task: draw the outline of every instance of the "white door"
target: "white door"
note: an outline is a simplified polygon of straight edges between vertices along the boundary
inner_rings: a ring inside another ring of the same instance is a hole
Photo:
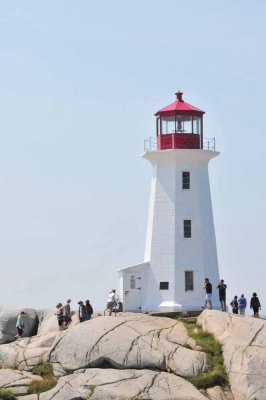
[[[138,274],[130,273],[126,273],[125,276],[125,284],[124,286],[125,290],[124,297],[125,295],[124,310],[127,311],[136,311],[140,312],[141,310],[141,281],[139,278]]]

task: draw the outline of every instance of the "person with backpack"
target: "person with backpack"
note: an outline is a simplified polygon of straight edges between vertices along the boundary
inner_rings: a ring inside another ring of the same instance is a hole
[[[238,301],[238,307],[240,316],[245,316],[245,311],[247,304],[246,297],[245,299],[244,294],[241,294],[241,296]]]
[[[250,308],[253,309],[253,317],[255,318],[259,318],[259,310],[261,307],[261,305],[258,296],[257,298],[257,294],[258,293],[254,292],[250,302]]]
[[[86,308],[83,302],[84,301],[79,301],[78,303],[79,307],[78,314],[80,323],[85,322],[86,320]]]
[[[56,305],[56,309],[55,314],[57,318],[59,329],[60,331],[64,330],[64,308],[61,302]]]
[[[230,304],[232,308],[232,313],[237,314],[238,314],[238,297],[236,296],[234,296],[234,298],[231,302]]]
[[[23,312],[22,310],[17,319],[16,326],[18,332],[16,336],[15,337],[16,339],[21,338],[22,335],[24,330],[26,315],[24,311]]]
[[[85,301],[86,313],[86,320],[90,320],[91,318],[92,313],[93,315],[93,309],[91,305],[89,300],[87,300]]]

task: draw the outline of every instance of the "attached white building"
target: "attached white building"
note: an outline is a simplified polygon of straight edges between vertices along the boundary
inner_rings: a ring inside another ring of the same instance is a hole
[[[124,268],[119,270],[119,294],[122,301],[124,311],[182,311],[199,310],[204,303],[205,294],[203,287],[204,279],[208,277],[213,286],[213,307],[218,307],[218,291],[216,287],[219,278],[219,274],[208,171],[208,162],[219,154],[215,149],[214,139],[205,141],[203,137],[203,116],[204,112],[188,104],[183,101],[181,92],[176,92],[177,100],[156,113],[157,121],[157,137],[146,142],[145,151],[141,157],[151,162],[153,173],[151,189],[144,262]]]

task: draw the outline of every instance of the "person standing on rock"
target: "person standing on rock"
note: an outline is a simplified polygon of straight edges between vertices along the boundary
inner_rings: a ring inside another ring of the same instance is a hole
[[[238,297],[236,296],[234,296],[234,298],[231,302],[230,304],[232,308],[232,313],[237,314],[238,314]]]
[[[219,298],[221,305],[221,311],[225,312],[226,310],[226,293],[227,285],[225,284],[223,279],[222,279],[218,282],[217,287],[219,290]]]
[[[107,300],[107,304],[106,309],[108,310],[109,314],[110,317],[112,314],[113,307],[116,305],[116,290],[114,289],[110,292],[109,292]]]
[[[85,322],[86,320],[86,308],[83,302],[83,301],[80,300],[78,303],[79,307],[78,314],[80,323]]]
[[[244,294],[241,294],[241,296],[238,301],[238,307],[240,316],[245,316],[245,311],[247,304],[246,297],[245,299]]]
[[[62,303],[58,303],[56,306],[55,314],[57,318],[59,329],[60,331],[64,330],[64,309]]]
[[[91,305],[89,300],[87,300],[85,301],[86,313],[86,320],[90,320],[91,318],[92,313],[93,315],[93,309]]]
[[[70,307],[71,299],[69,299],[66,302],[65,306],[64,304],[64,322],[65,326],[64,324],[64,329],[67,329],[72,320],[71,315],[71,311]]]
[[[257,294],[258,293],[254,292],[250,302],[250,308],[254,309],[253,310],[253,317],[255,318],[259,318],[259,308],[261,308],[261,306],[258,296],[257,298]]]
[[[208,278],[205,278],[204,285],[203,283],[203,288],[206,290],[205,303],[203,307],[201,308],[205,309],[209,304],[209,308],[212,309],[212,284],[210,283]]]
[[[25,312],[23,311],[22,310],[17,319],[16,326],[18,332],[16,336],[15,337],[16,339],[21,338],[21,337],[23,333],[25,324],[26,316]]]

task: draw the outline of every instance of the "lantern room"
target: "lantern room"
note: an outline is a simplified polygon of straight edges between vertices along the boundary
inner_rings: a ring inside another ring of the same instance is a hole
[[[160,110],[156,114],[157,150],[176,149],[203,149],[203,115],[205,112],[189,104],[184,102],[182,97],[183,93],[179,91],[176,94],[176,100],[175,102]]]

